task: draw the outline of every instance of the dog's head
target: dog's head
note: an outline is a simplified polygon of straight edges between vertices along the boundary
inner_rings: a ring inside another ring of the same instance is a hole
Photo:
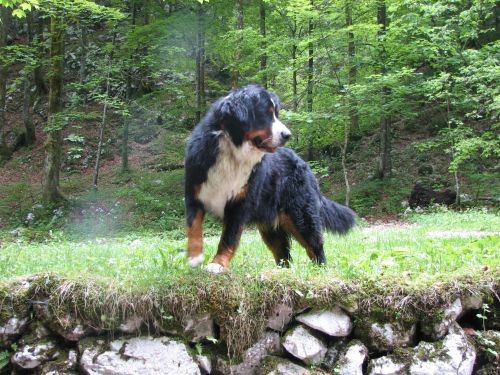
[[[278,119],[280,106],[278,97],[274,94],[257,85],[249,85],[231,92],[226,96],[218,100],[214,105],[214,112],[217,123],[223,131],[227,133],[236,146],[240,146],[245,142],[249,142],[257,148],[266,152],[273,152],[279,147],[284,145],[291,135],[290,130]]]

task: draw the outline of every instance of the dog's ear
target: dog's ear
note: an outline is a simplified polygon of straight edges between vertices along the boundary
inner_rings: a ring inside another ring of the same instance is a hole
[[[246,123],[248,118],[248,113],[247,106],[242,102],[241,98],[237,97],[232,93],[220,99],[215,105],[215,113],[218,120],[226,122],[229,121],[236,121],[240,123]]]
[[[245,127],[248,120],[249,113],[247,107],[242,100],[232,93],[222,98],[214,104],[214,113],[218,125],[230,135],[236,145],[240,145],[243,141],[245,131]]]
[[[278,114],[279,111],[282,107],[281,101],[280,100],[276,94],[272,92],[269,92],[270,96],[275,108],[275,110]]]

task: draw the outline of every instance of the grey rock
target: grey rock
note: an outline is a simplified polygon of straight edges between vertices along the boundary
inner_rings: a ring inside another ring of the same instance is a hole
[[[407,349],[403,352],[397,355],[393,354],[370,361],[369,368],[369,375],[389,375],[393,374],[412,375],[468,375],[472,374],[476,356],[475,348],[468,341],[463,330],[454,322],[449,329],[449,332],[441,342],[421,342],[414,348]]]
[[[183,336],[187,338],[190,342],[199,342],[209,337],[215,337],[215,325],[213,320],[209,314],[193,317],[187,319],[184,325],[184,332]]]
[[[94,332],[78,318],[75,317],[70,314],[65,314],[64,316],[55,318],[50,312],[48,308],[48,304],[39,304],[34,306],[34,309],[39,320],[40,320],[52,331],[56,333],[66,340],[74,342],[77,342],[83,338]]]
[[[22,347],[12,356],[11,361],[13,364],[23,369],[29,370],[34,369],[38,367],[48,361],[53,360],[59,357],[60,353],[57,349],[56,345],[52,341],[48,341],[32,345],[26,345]]]
[[[183,375],[200,374],[200,369],[188,352],[185,345],[165,337],[156,338],[148,337],[137,337],[129,340],[117,340],[112,346],[113,349],[102,352],[102,345],[98,343],[96,346],[88,346],[84,351],[80,360],[80,365],[86,373],[90,375],[96,374],[110,374],[117,375],[140,374],[174,374]],[[119,351],[115,350],[120,347]]]
[[[335,366],[341,354],[347,343],[346,339],[343,338],[331,345],[328,349],[324,359],[323,364],[326,368],[330,369],[334,369]]]
[[[302,326],[297,326],[285,335],[283,343],[283,347],[292,355],[308,364],[316,365],[322,362],[327,352],[327,348],[324,342],[313,335],[305,328]]]
[[[75,350],[69,350],[68,352],[64,351],[61,352],[59,357],[54,361],[50,361],[45,363],[42,367],[40,371],[41,375],[64,375],[77,374],[76,372],[78,364],[78,359],[77,354]]]
[[[360,322],[355,329],[355,336],[363,341],[367,345],[370,350],[378,352],[391,351],[397,348],[407,347],[414,344],[416,328],[416,324],[407,322],[374,322],[369,319]]]
[[[207,356],[203,355],[196,355],[196,362],[197,362],[202,374],[211,374],[212,372],[212,365],[211,361]]]
[[[338,307],[331,310],[314,311],[297,316],[295,319],[313,329],[318,330],[331,336],[340,337],[347,336],[351,333],[353,325],[350,317]]]
[[[371,361],[369,367],[369,375],[405,375],[409,373],[405,369],[406,365],[402,362],[398,362],[395,358],[389,356],[385,356]]]
[[[141,327],[143,323],[143,319],[140,317],[136,315],[129,317],[119,326],[119,330],[123,333],[127,333],[130,334],[139,332]]]
[[[310,372],[306,369],[286,359],[280,358],[272,357],[272,364],[266,366],[266,371],[260,373],[270,375],[310,375]]]
[[[78,356],[76,351],[74,350],[70,350],[68,354],[67,365],[69,369],[76,369],[78,362]]]
[[[238,375],[253,375],[257,373],[262,362],[268,355],[274,354],[279,352],[281,348],[279,334],[275,332],[265,332],[263,336],[251,347],[244,353],[242,362],[235,365],[229,365],[220,359],[217,365],[217,370],[225,374]]]
[[[9,318],[3,326],[0,326],[0,346],[7,346],[11,344],[13,340],[17,339],[24,331],[28,325],[28,318],[22,318],[14,316],[14,317]]]
[[[474,295],[469,295],[461,297],[462,311],[459,317],[457,318],[459,318],[468,312],[472,310],[476,310],[480,309],[483,305],[483,301],[482,296]]]
[[[273,330],[277,331],[282,332],[286,326],[290,323],[293,315],[293,311],[292,307],[288,305],[283,303],[278,303],[280,304],[275,305],[270,314],[267,321],[267,327]]]
[[[368,360],[368,350],[366,346],[362,344],[359,340],[352,340],[347,346],[341,354],[338,361],[335,367],[337,373],[341,375],[363,375],[363,367],[364,363]]]
[[[422,332],[426,338],[434,341],[443,338],[447,333],[450,327],[462,313],[462,305],[461,301],[458,297],[457,299],[439,313],[437,314],[440,318],[436,319],[432,319],[429,321],[424,321],[422,324]]]

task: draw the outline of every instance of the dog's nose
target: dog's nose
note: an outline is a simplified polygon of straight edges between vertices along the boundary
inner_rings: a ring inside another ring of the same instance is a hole
[[[283,131],[281,132],[281,136],[282,142],[283,144],[289,140],[291,136],[291,132],[289,131]]]

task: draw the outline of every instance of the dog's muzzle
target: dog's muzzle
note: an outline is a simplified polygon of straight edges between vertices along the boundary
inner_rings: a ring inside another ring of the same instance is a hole
[[[291,135],[291,131],[280,121],[276,118],[275,117],[275,121],[273,123],[272,128],[272,132],[273,146],[278,147],[282,146],[290,139]]]

